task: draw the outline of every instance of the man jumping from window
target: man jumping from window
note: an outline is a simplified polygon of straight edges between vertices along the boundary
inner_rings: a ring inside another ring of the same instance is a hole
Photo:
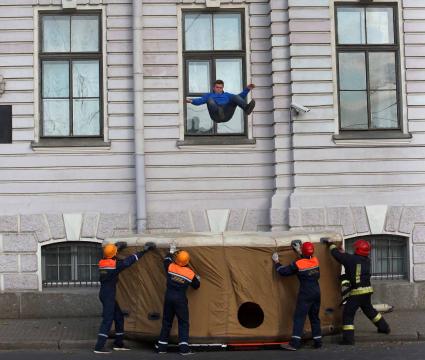
[[[219,123],[228,122],[232,118],[237,106],[239,106],[244,112],[247,115],[251,114],[255,106],[255,100],[251,100],[251,102],[247,103],[246,98],[248,94],[255,86],[254,84],[249,84],[241,93],[237,95],[225,92],[224,91],[224,83],[221,79],[214,82],[213,92],[208,93],[199,98],[190,99],[186,99],[186,102],[196,106],[202,105],[206,103],[211,119],[215,122]]]

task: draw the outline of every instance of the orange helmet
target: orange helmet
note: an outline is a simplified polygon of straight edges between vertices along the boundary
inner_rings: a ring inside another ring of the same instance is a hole
[[[103,254],[106,259],[110,259],[117,255],[117,249],[116,245],[112,244],[107,244],[103,249]]]
[[[175,263],[180,266],[185,266],[189,263],[190,259],[190,256],[188,252],[184,250],[181,250],[177,252],[175,256]]]
[[[302,255],[307,256],[312,256],[314,252],[314,247],[313,243],[309,242],[306,242],[302,244]]]
[[[354,246],[355,254],[363,256],[369,256],[369,254],[371,250],[371,244],[367,241],[362,239],[358,239],[354,244]]]

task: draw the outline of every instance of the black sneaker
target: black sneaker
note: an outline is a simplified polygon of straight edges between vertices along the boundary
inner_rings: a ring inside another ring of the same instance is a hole
[[[104,347],[105,348],[100,349],[96,349],[95,348],[94,353],[99,354],[108,354],[112,353],[112,351]]]
[[[244,110],[245,114],[249,115],[250,114],[251,114],[255,107],[255,100],[251,100],[251,101],[246,107]]]

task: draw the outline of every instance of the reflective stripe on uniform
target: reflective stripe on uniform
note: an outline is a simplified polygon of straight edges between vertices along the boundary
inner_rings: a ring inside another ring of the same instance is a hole
[[[285,267],[281,265],[282,266],[279,266],[276,270],[278,271],[283,268]]]
[[[297,267],[299,271],[306,271],[318,268],[319,266],[319,262],[317,258],[316,257],[312,257],[309,259],[301,259],[296,261],[295,264]]]
[[[377,323],[378,321],[382,319],[382,316],[379,312],[372,320],[373,323]]]
[[[108,335],[100,333],[97,335],[100,336],[108,338]]]
[[[323,337],[321,336],[317,336],[312,338],[316,340],[316,339],[320,339]]]
[[[188,342],[179,342],[178,346],[179,345],[189,345]]]
[[[123,331],[122,333],[118,333],[114,334],[117,336],[121,336],[124,335]]]
[[[137,262],[139,259],[137,255],[138,254],[133,254],[136,259]]]
[[[302,337],[298,336],[293,335],[292,338],[301,339],[301,338]]]
[[[168,274],[181,278],[184,280],[185,280],[191,283],[193,281],[188,278],[182,275],[169,271]]]
[[[168,342],[160,341],[158,341],[158,343],[164,345],[168,345]]]
[[[348,280],[343,280],[341,283],[342,286],[350,285],[350,281]]]
[[[354,331],[355,327],[354,329],[354,325],[343,325],[342,330],[345,331],[350,331],[350,330]]]
[[[329,247],[330,250],[332,250],[338,247],[334,244],[331,244]]]
[[[370,285],[369,287],[361,287],[354,289],[353,288],[350,292],[350,296],[353,295],[362,295],[366,294],[373,293],[373,289]]]
[[[361,279],[360,277],[361,275],[361,264],[357,264],[356,267],[356,276],[355,280],[356,284],[359,284]]]

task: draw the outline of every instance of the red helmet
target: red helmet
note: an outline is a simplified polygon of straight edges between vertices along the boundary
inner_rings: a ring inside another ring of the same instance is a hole
[[[361,239],[358,239],[354,244],[354,250],[355,254],[363,256],[369,256],[369,254],[371,250],[371,246],[369,242],[365,240]]]
[[[312,256],[314,252],[314,247],[313,243],[309,242],[306,242],[302,244],[302,255],[307,256]]]

